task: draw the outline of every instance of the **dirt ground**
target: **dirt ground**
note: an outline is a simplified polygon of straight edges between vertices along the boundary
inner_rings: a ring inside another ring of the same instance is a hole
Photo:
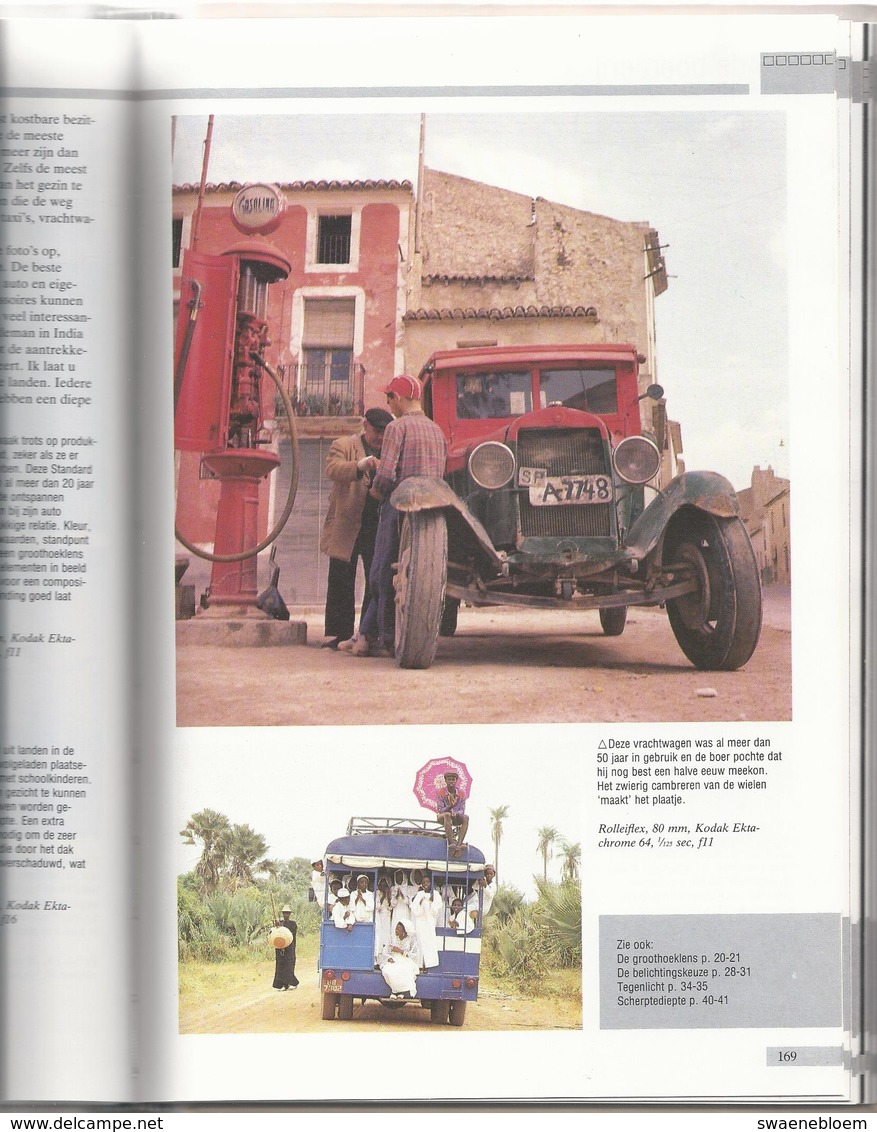
[[[411,723],[476,723],[773,721],[791,719],[791,641],[787,598],[768,602],[761,639],[751,660],[738,672],[702,672],[693,668],[679,649],[662,609],[631,609],[623,635],[612,638],[603,636],[596,614],[492,608],[461,608],[456,636],[440,640],[434,665],[426,671],[401,670],[392,659],[360,658],[322,648],[322,610],[292,611],[293,618],[308,621],[308,645],[279,648],[238,648],[190,645],[177,647],[177,717],[179,726],[258,726]]]
[[[355,1004],[353,1021],[323,1021],[317,977],[311,964],[308,972],[298,963],[299,988],[285,992],[272,989],[274,961],[258,963],[185,964],[181,967],[180,1032],[186,1034],[361,1032],[366,1022],[370,1032],[409,1032],[437,1029],[431,1022],[429,1011],[414,1004],[398,1009],[388,1009],[375,1002]],[[527,998],[506,993],[483,985],[478,1001],[467,1006],[465,1029],[483,1031],[506,1030],[581,1029],[581,1006],[579,998]]]

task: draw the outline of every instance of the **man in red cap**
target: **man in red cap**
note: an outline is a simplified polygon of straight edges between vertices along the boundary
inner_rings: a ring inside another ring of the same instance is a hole
[[[403,374],[395,377],[385,389],[388,409],[395,418],[386,428],[381,449],[381,458],[370,492],[381,504],[373,561],[369,577],[370,599],[360,621],[359,638],[350,651],[357,656],[392,656],[394,649],[394,611],[393,564],[398,557],[399,537],[399,513],[389,502],[390,495],[402,481],[412,476],[428,476],[440,479],[444,476],[447,454],[446,441],[440,428],[424,414],[421,403],[422,387],[418,379]]]

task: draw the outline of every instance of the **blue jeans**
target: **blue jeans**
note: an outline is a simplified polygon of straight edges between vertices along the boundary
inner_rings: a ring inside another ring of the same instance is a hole
[[[395,634],[395,598],[393,565],[397,558],[399,547],[400,513],[385,500],[381,506],[369,579],[370,598],[360,620],[359,633],[370,641],[376,640],[389,647],[393,647]]]

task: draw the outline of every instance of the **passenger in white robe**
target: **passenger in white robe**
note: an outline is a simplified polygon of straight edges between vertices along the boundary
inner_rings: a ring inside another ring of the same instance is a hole
[[[454,901],[459,899],[463,904],[465,902],[458,888],[450,885],[445,885],[440,890],[443,900],[443,910],[439,922],[439,926],[444,927],[449,927],[450,923],[451,911]]]
[[[489,864],[485,866],[484,875],[484,885],[482,899],[482,914],[485,916],[489,913],[492,903],[497,891],[496,873],[494,867]]]
[[[374,895],[368,888],[368,877],[364,874],[360,874],[357,879],[356,888],[352,891],[350,905],[354,912],[355,922],[360,923],[372,923],[374,916]]]
[[[393,921],[392,923],[393,911],[390,882],[388,877],[381,877],[375,898],[375,957],[379,962],[385,946],[392,939]]]
[[[326,891],[326,880],[323,863],[322,859],[312,862],[311,887],[319,907],[322,913],[324,908]]]
[[[447,914],[451,907],[453,901],[458,898],[465,900],[466,895],[465,890],[460,888],[460,886],[451,884],[446,884],[439,889],[445,905],[446,911],[444,919],[445,925],[447,921]]]
[[[444,905],[441,895],[433,890],[430,878],[424,875],[420,888],[411,900],[411,909],[422,956],[423,966],[427,969],[438,966],[439,961],[436,934],[436,926],[441,915]]]
[[[342,887],[338,892],[336,901],[332,908],[331,917],[336,928],[350,932],[355,921],[355,915],[350,905],[350,893],[347,889]]]
[[[385,944],[379,964],[382,975],[390,990],[392,998],[416,997],[416,980],[420,965],[420,957],[417,938],[410,920],[401,919],[395,926],[392,939]]]
[[[338,897],[338,893],[342,886],[341,880],[337,878],[330,881],[328,889],[326,913],[328,917],[331,917],[333,909]]]
[[[467,910],[462,899],[458,897],[454,898],[447,910],[446,926],[460,934],[466,934],[471,930],[473,925],[467,914]]]
[[[486,864],[483,877],[476,881],[472,891],[466,902],[467,917],[473,925],[478,922],[479,912],[482,918],[488,914],[497,890],[496,874],[493,866]]]
[[[417,890],[415,886],[410,884],[407,873],[403,870],[397,870],[394,875],[394,882],[391,890],[392,924],[393,929],[400,919],[410,919],[411,914],[410,907],[410,900]]]

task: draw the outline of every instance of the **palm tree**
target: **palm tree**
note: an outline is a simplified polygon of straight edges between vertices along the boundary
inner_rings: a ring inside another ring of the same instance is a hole
[[[537,851],[541,854],[543,861],[543,881],[547,881],[547,864],[549,859],[553,857],[553,846],[560,839],[560,835],[559,831],[552,827],[543,827],[538,830],[538,839]]]
[[[268,846],[263,836],[257,833],[249,825],[237,824],[230,829],[228,841],[228,864],[226,870],[227,885],[232,889],[242,885],[252,886],[255,882],[254,872],[270,872],[275,864],[264,859]]]
[[[274,859],[264,859],[255,866],[255,871],[266,874],[271,881],[277,881],[284,864],[280,860]]]
[[[503,829],[503,821],[508,815],[509,806],[503,805],[489,811],[491,819],[491,834],[494,846],[494,866],[498,878],[499,874],[499,848],[502,837]]]
[[[562,866],[562,871],[563,879],[572,882],[576,882],[579,878],[581,858],[581,843],[570,843],[562,840],[561,844]]]
[[[534,914],[537,920],[545,925],[550,932],[551,952],[563,966],[580,965],[582,952],[581,929],[581,889],[578,884],[566,880],[559,884],[537,881],[539,898],[534,908]]]
[[[180,833],[186,844],[191,845],[201,842],[203,847],[201,855],[195,869],[195,873],[204,892],[211,893],[218,887],[222,871],[227,861],[230,826],[227,816],[210,809],[205,809],[192,815],[184,828]]]

